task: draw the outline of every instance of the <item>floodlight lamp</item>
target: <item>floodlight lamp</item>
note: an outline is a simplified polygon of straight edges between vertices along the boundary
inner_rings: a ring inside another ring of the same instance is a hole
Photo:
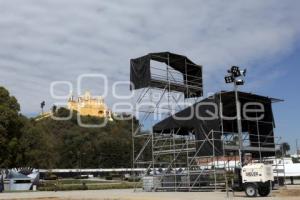
[[[241,71],[239,70],[237,71],[233,74],[235,76],[233,77],[237,77],[241,76]]]
[[[232,74],[233,73],[238,71],[239,69],[239,67],[237,66],[232,66],[231,69]]]
[[[244,85],[244,80],[240,79],[238,81],[237,79],[235,83],[237,84],[235,85]]]
[[[226,76],[225,79],[226,84],[227,83],[231,83],[234,82],[234,78],[231,76]]]
[[[239,68],[240,67],[234,66],[232,66],[231,69],[231,73],[232,73],[234,77],[238,77],[241,76],[241,72]]]

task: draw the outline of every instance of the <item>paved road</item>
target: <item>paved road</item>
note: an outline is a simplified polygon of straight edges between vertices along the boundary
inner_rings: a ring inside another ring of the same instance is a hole
[[[159,192],[153,193],[139,192],[135,192],[131,189],[127,190],[102,190],[76,191],[54,192],[34,192],[12,193],[4,193],[0,194],[0,199],[10,200],[15,199],[24,199],[28,200],[36,199],[47,200],[49,197],[49,200],[111,200],[211,200],[209,199],[219,200],[226,199],[226,193],[216,192],[196,192],[192,193],[172,192]],[[267,200],[277,200],[288,199],[286,200],[295,199],[299,199],[299,197],[289,197],[285,198],[281,197],[268,197]],[[236,200],[241,199],[245,200],[247,199],[243,193],[238,193],[234,199],[230,193],[230,199]],[[265,199],[267,198],[255,198],[256,200]]]

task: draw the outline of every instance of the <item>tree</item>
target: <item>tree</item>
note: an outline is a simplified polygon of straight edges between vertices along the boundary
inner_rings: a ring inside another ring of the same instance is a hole
[[[41,126],[43,130],[47,130],[47,134],[52,135],[55,148],[55,158],[53,163],[56,163],[54,168],[75,168],[79,167],[84,168],[95,168],[102,167],[100,168],[121,167],[131,167],[132,157],[131,129],[132,127],[131,120],[123,121],[114,120],[113,122],[108,122],[107,126],[100,128],[85,128],[78,125],[77,120],[77,112],[73,110],[73,114],[70,119],[71,120],[58,121],[48,118],[36,122],[36,126]],[[81,116],[82,123],[91,124],[99,124],[103,120],[96,117],[88,116]],[[61,117],[65,118],[69,116],[70,112],[67,108],[57,108],[56,112],[54,113],[55,117]],[[135,120],[136,127],[139,120]]]
[[[300,163],[300,162],[299,158],[297,158],[293,157],[292,159],[293,163]]]
[[[28,121],[22,131],[22,135],[19,141],[21,152],[20,154],[22,155],[21,162],[23,166],[35,168],[50,169],[54,167],[57,161],[57,157],[55,149],[55,140],[52,134],[48,134],[39,124],[34,125]]]
[[[52,113],[55,113],[57,109],[57,107],[58,106],[54,105],[52,107]]]
[[[0,168],[16,167],[18,159],[19,153],[18,145],[18,141],[21,135],[21,129],[24,125],[22,116],[19,114],[20,106],[17,101],[15,97],[11,96],[7,90],[3,87],[0,87],[0,152],[1,150],[0,157]]]
[[[290,151],[290,145],[288,143],[284,142],[285,143],[282,143],[280,147],[284,156],[286,156],[288,151]]]

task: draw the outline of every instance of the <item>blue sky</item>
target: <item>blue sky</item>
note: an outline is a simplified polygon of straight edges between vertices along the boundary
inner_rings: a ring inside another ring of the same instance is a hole
[[[296,143],[296,139],[299,139],[298,146],[300,142],[300,134],[298,126],[300,122],[299,114],[300,110],[299,101],[300,103],[300,95],[299,91],[300,79],[299,80],[300,68],[299,66],[300,62],[300,47],[298,42],[293,52],[274,63],[273,66],[277,66],[283,69],[280,76],[271,82],[266,85],[262,85],[261,87],[256,90],[256,92],[270,96],[279,98],[284,100],[284,102],[273,104],[273,111],[275,116],[276,124],[276,134],[282,137],[284,142],[285,141],[289,142],[293,150],[295,149]]]
[[[108,75],[109,85],[116,81],[129,81],[129,59],[141,56],[150,52],[169,51],[185,55],[204,67],[204,80],[206,93],[219,91],[223,89],[232,89],[223,83],[223,76],[231,65],[239,65],[248,69],[247,84],[242,90],[284,99],[285,102],[274,105],[274,112],[277,124],[276,132],[293,145],[296,137],[300,138],[297,125],[299,124],[299,93],[297,89],[300,84],[299,78],[300,30],[299,22],[300,16],[300,0],[230,0],[226,1],[220,0],[209,1],[205,0],[177,0],[169,1],[153,0],[149,1],[137,0],[107,0],[103,1],[95,0],[0,0],[0,84],[9,89],[11,93],[17,97],[22,107],[22,113],[31,116],[40,113],[40,102],[45,99],[47,109],[57,101],[51,97],[49,90],[52,81],[68,81],[75,85],[78,76],[85,73],[102,73]],[[86,83],[85,87],[96,93],[103,89],[100,83],[91,82]],[[109,95],[105,101],[111,106],[116,100]],[[65,88],[56,88],[59,92],[64,93]],[[125,93],[130,91],[125,87],[121,90]]]

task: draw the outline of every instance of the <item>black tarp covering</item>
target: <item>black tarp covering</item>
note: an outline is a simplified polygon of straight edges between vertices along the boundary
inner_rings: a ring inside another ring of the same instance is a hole
[[[164,63],[168,65],[178,72],[182,73],[184,85],[182,87],[178,85],[171,85],[171,89],[180,92],[184,92],[185,97],[198,97],[202,96],[203,91],[202,86],[203,88],[202,79],[202,66],[197,65],[185,56],[172,53],[168,52],[161,52],[157,53],[150,53],[144,56],[130,60],[130,80],[132,84],[130,90],[143,88],[147,87],[151,87],[164,88],[165,86],[162,81],[153,80],[151,76],[150,64],[151,60]],[[188,90],[181,91],[183,87],[188,88]]]
[[[231,117],[236,116],[235,96],[234,92],[220,92],[195,104],[156,124],[152,127],[154,132],[161,132],[170,133],[171,130],[180,135],[187,135],[193,132],[197,140],[205,140],[207,136],[210,139],[214,138],[216,155],[222,155],[223,149],[221,138],[222,136],[222,126],[223,128],[223,133],[237,133],[237,119],[232,120],[224,119],[221,120],[219,112],[222,106],[223,116]],[[248,132],[250,136],[249,137],[251,147],[257,147],[261,144],[261,147],[273,148],[275,147],[273,134],[274,122],[272,107],[271,106],[273,99],[249,93],[239,92],[239,100],[241,103],[241,111],[243,114],[243,106],[247,103],[252,102],[264,104],[263,105],[265,109],[264,118],[258,121],[250,120],[246,120],[242,115],[242,132]],[[205,142],[203,145],[202,151],[199,151],[199,155],[204,156],[212,155],[213,150],[211,142]],[[263,151],[262,156],[274,156],[273,153]],[[207,117],[212,117],[211,113],[218,113],[217,116],[208,120],[202,118]],[[258,152],[251,152],[254,158],[258,156]],[[252,113],[249,117],[257,117],[256,115],[261,113]],[[211,130],[214,130],[214,135],[210,134]],[[184,117],[188,117],[188,119],[179,119]]]

